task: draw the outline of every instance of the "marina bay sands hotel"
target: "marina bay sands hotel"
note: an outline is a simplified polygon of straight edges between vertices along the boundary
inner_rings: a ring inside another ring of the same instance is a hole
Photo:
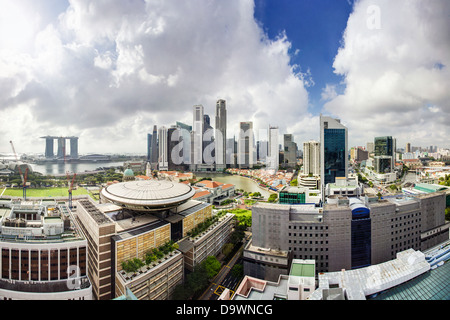
[[[66,147],[66,140],[70,140],[70,155],[69,153],[71,159],[79,159],[78,150],[78,137],[62,137],[50,136],[40,137],[46,140],[45,155],[46,158],[49,159],[59,158],[59,159],[63,158],[68,155]],[[55,157],[54,150],[54,141],[57,140],[57,146],[58,144],[57,153]]]

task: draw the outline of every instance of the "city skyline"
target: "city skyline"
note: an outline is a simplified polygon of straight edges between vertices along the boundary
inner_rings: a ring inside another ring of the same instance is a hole
[[[146,153],[147,137],[154,125],[170,127],[178,121],[192,126],[192,106],[203,105],[206,113],[213,117],[217,100],[222,99],[227,103],[227,139],[239,134],[239,122],[252,121],[256,131],[273,125],[279,127],[279,135],[292,134],[300,149],[308,140],[319,140],[319,118],[321,113],[341,120],[348,129],[349,146],[364,146],[378,136],[394,136],[398,147],[435,145],[450,149],[448,140],[450,107],[449,72],[450,42],[448,38],[449,22],[445,15],[450,5],[445,1],[338,1],[274,1],[267,0],[243,1],[191,1],[187,3],[142,1],[118,2],[60,1],[43,0],[39,1],[2,1],[0,13],[0,84],[1,152],[11,153],[9,141],[13,139],[18,153],[43,153],[45,145],[39,136],[79,136],[79,153]]]

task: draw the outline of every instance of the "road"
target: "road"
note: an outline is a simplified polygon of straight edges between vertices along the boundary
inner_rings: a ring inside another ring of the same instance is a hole
[[[217,275],[213,278],[212,282],[199,299],[200,300],[216,300],[220,295],[225,288],[232,290],[236,290],[239,280],[232,276],[230,272],[233,267],[240,258],[243,250],[243,244],[241,247],[235,254],[228,264],[224,265]]]

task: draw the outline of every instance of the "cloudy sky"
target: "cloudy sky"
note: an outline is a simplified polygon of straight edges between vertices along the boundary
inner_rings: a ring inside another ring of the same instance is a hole
[[[229,137],[237,132],[239,121],[253,121],[255,130],[265,129],[269,124],[279,126],[281,134],[292,133],[300,146],[306,140],[319,138],[319,113],[338,117],[348,127],[350,146],[364,146],[376,136],[392,135],[397,138],[397,145],[402,148],[408,141],[414,146],[436,145],[449,148],[450,118],[450,2],[446,0],[295,0],[54,0],[0,0],[0,152],[11,152],[8,140],[13,140],[17,153],[44,153],[45,141],[39,137],[47,135],[79,136],[79,153],[146,153],[146,135],[155,125],[171,126],[178,120],[192,125],[192,106],[202,104],[214,123],[215,102],[219,99],[227,100]]]

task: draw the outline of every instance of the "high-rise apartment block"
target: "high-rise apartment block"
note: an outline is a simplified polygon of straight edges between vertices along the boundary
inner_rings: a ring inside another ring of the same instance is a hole
[[[303,144],[303,174],[307,176],[309,175],[316,176],[320,176],[320,142],[311,140]]]

